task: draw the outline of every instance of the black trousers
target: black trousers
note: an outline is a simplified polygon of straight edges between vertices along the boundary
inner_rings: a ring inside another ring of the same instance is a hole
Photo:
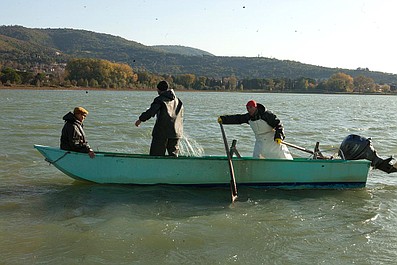
[[[152,140],[150,148],[150,155],[155,156],[165,156],[165,151],[167,150],[169,156],[173,156],[177,157],[179,153],[179,140],[181,139],[175,138],[171,138],[153,137]]]

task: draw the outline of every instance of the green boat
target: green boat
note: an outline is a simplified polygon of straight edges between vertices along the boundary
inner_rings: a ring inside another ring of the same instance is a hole
[[[142,154],[115,153],[109,152],[96,152],[95,158],[91,159],[87,154],[61,150],[62,149],[39,145],[33,146],[44,156],[45,160],[70,177],[74,179],[106,184],[163,185],[204,186],[227,186],[230,182],[230,166],[229,162],[230,156],[174,157],[163,156],[159,157]],[[354,188],[365,187],[369,171],[371,167],[371,162],[366,160],[320,159],[295,158],[291,160],[273,159],[258,159],[250,157],[232,157],[235,180],[238,186],[248,186],[273,188]]]

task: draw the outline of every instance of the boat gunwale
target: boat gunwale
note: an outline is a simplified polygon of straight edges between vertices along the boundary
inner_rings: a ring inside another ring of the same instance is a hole
[[[227,160],[226,156],[217,155],[195,156],[180,156],[176,157],[170,156],[152,156],[148,154],[139,154],[119,152],[98,151],[94,154],[106,157],[125,158],[150,159],[167,159],[190,160]],[[279,159],[269,158],[264,160],[269,161],[275,161],[295,163],[298,162],[307,162],[309,161],[313,163],[357,163],[370,164],[371,162],[367,160],[355,160],[333,159],[317,159],[298,157],[296,157],[292,160],[283,159]],[[68,152],[74,155],[86,155],[86,153],[82,153],[71,151],[62,150],[62,149],[54,147],[34,144],[34,146],[37,150],[42,149],[57,151],[62,152]],[[240,157],[233,157],[232,159],[235,161],[263,161],[263,158],[257,158],[245,156]]]

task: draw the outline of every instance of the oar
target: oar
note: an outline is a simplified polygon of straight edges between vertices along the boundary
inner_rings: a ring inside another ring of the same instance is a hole
[[[225,132],[222,124],[220,122],[220,126],[224,143],[225,147],[226,155],[227,155],[230,173],[230,178],[231,178],[230,182],[231,194],[232,204],[237,198],[237,190],[235,178],[234,174],[234,170],[232,162],[232,159],[228,145]]]

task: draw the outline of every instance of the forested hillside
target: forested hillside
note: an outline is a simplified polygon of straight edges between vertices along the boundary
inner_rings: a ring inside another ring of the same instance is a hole
[[[186,47],[152,47],[107,34],[102,34],[83,30],[65,29],[33,29],[20,26],[0,26],[0,64],[7,65],[12,64],[19,67],[29,67],[39,64],[67,63],[71,58],[92,58],[103,59],[113,62],[128,64],[136,71],[144,70],[161,75],[173,75],[190,74],[212,78],[235,77],[239,79],[250,78],[283,78],[296,79],[302,77],[319,80],[326,79],[334,74],[342,72],[354,77],[364,75],[380,84],[397,84],[397,75],[379,72],[373,72],[368,69],[359,69],[353,70],[349,69],[329,68],[299,63],[299,62],[258,57],[223,57],[208,55],[203,51],[197,50],[196,56],[191,54],[194,49]]]

